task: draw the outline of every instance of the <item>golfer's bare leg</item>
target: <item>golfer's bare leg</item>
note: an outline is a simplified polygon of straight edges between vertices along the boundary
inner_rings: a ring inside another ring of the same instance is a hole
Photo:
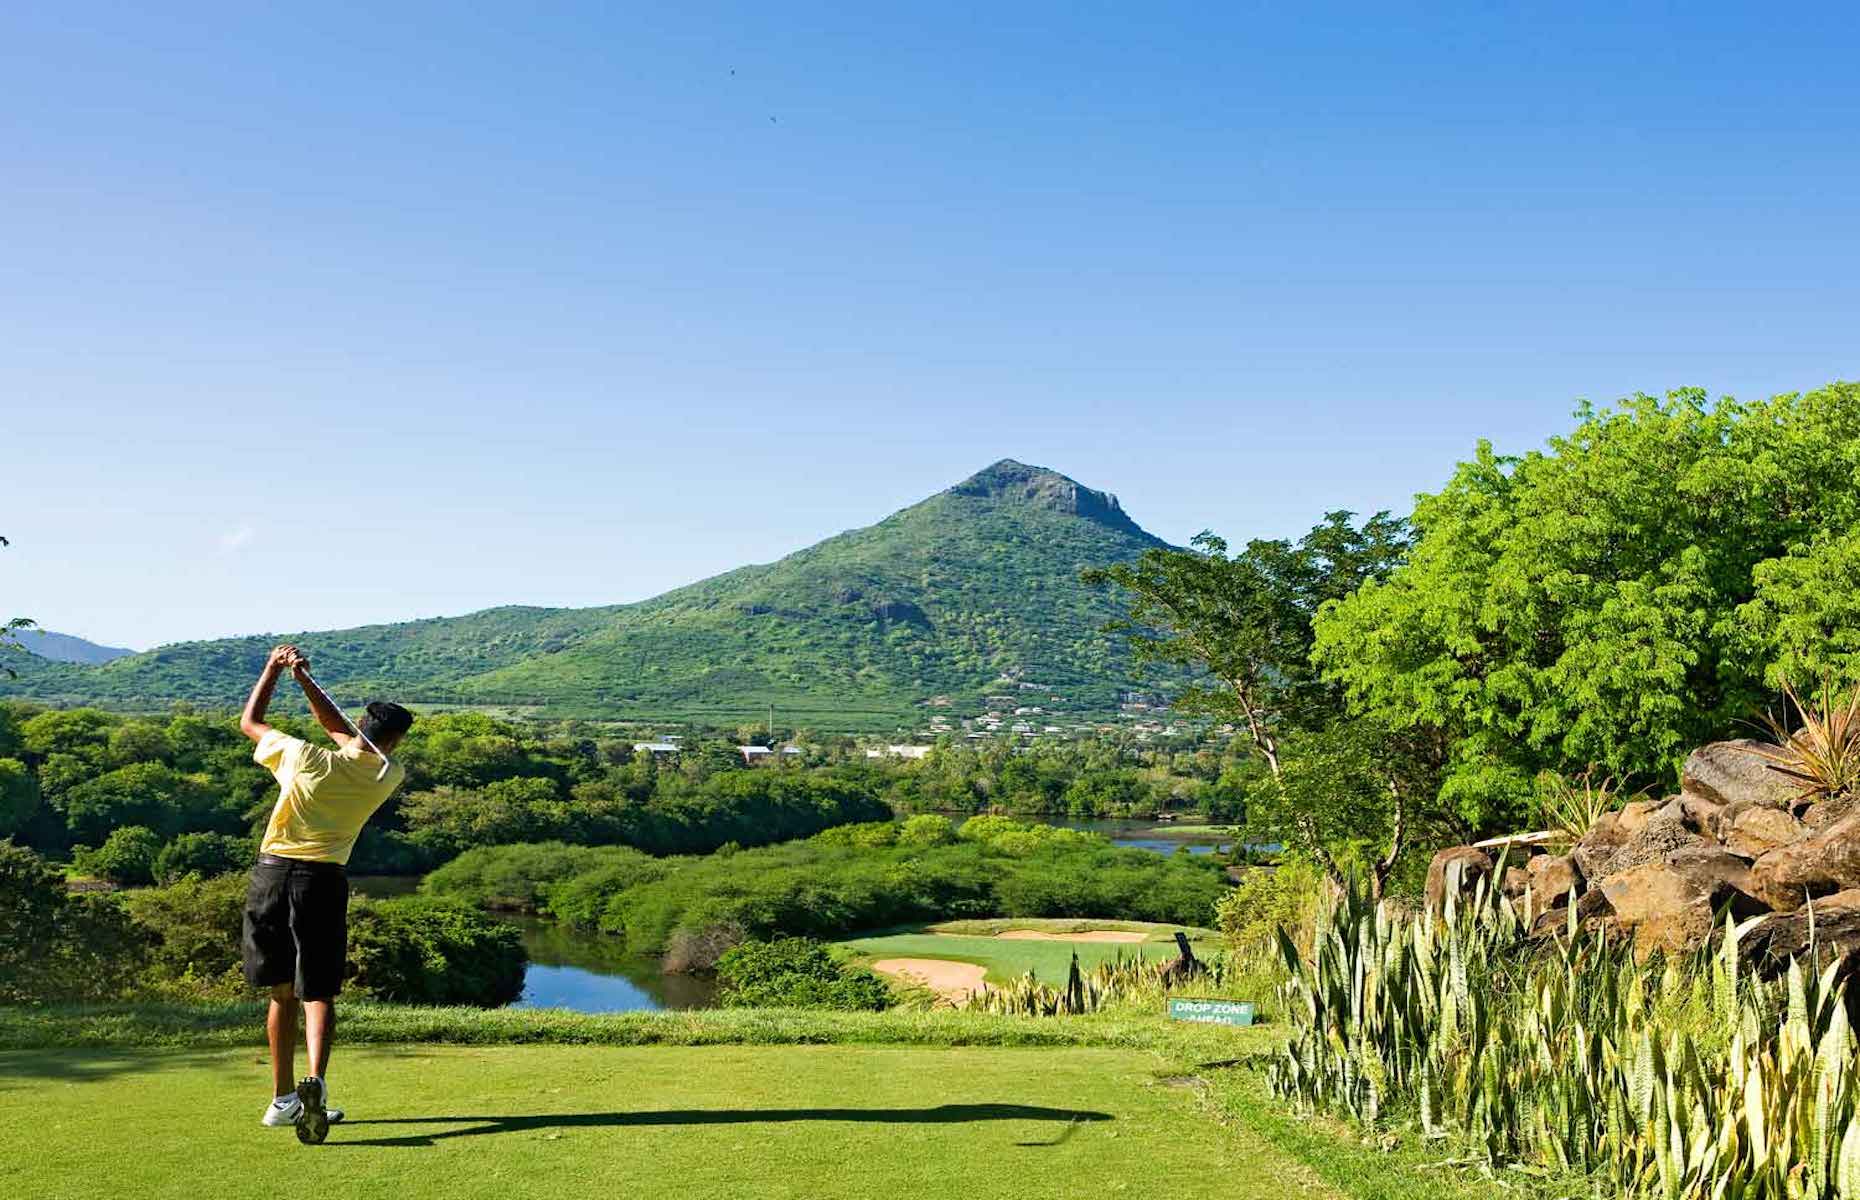
[[[305,1015],[306,1039],[310,1074],[320,1078],[325,1076],[330,1051],[335,1019],[333,1000],[303,1000],[302,1004]]]
[[[294,1069],[294,1058],[298,1003],[295,997],[293,984],[273,985],[267,1021],[267,1030],[274,1085],[273,1096],[283,1096],[292,1092],[295,1086]]]

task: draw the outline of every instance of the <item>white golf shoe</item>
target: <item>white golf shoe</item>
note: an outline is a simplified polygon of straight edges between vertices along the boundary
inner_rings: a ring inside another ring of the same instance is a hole
[[[299,1113],[302,1109],[302,1105],[295,1093],[268,1104],[261,1120],[262,1125],[268,1127],[294,1127]]]

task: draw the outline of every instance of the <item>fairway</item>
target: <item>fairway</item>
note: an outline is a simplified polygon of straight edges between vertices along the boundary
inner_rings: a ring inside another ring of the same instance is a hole
[[[271,1198],[283,1195],[344,1197],[673,1197],[1069,1197],[1087,1193],[1157,1197],[1332,1195],[1250,1133],[1215,1123],[1183,1081],[1161,1077],[1154,1055],[1121,1050],[868,1047],[531,1047],[372,1047],[340,1050],[331,1077],[334,1098],[350,1112],[323,1147],[301,1147],[289,1131],[258,1128],[267,1080],[253,1050],[135,1052],[72,1050],[0,1053],[0,1192],[20,1197]]]

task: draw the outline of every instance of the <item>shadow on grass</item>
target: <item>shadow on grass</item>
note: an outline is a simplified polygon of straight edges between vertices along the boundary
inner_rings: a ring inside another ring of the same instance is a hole
[[[328,1146],[430,1146],[443,1139],[560,1129],[751,1124],[817,1121],[883,1124],[934,1124],[1016,1120],[1063,1122],[1068,1127],[1053,1141],[1016,1143],[1022,1146],[1058,1145],[1081,1123],[1115,1120],[1109,1113],[1013,1104],[974,1104],[945,1104],[930,1108],[878,1109],[844,1108],[672,1110],[625,1112],[544,1114],[511,1116],[442,1116],[351,1121],[335,1128],[339,1131],[377,1125],[461,1125],[469,1127],[435,1132],[328,1142]]]
[[[225,1051],[193,1051],[81,1048],[77,1049],[0,1051],[0,1088],[40,1081],[79,1083],[100,1081],[131,1073],[150,1073],[170,1069],[191,1067],[225,1060]]]

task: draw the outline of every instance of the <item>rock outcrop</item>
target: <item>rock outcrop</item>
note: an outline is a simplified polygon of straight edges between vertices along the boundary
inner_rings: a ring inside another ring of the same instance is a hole
[[[1638,953],[1690,951],[1708,941],[1728,913],[1738,920],[1761,916],[1739,947],[1762,970],[1776,969],[1808,951],[1812,940],[1819,957],[1860,950],[1860,797],[1842,795],[1810,804],[1797,782],[1777,771],[1761,751],[1772,750],[1766,743],[1743,740],[1704,745],[1687,757],[1678,795],[1636,801],[1603,815],[1564,853],[1536,853],[1537,847],[1517,847],[1506,857],[1502,891],[1515,898],[1530,893],[1536,915],[1533,933],[1553,937],[1568,929],[1571,913],[1584,928],[1604,924],[1631,936]],[[1498,871],[1499,851],[1464,845],[1440,851],[1429,866],[1425,903],[1438,912],[1453,885],[1467,892]]]

